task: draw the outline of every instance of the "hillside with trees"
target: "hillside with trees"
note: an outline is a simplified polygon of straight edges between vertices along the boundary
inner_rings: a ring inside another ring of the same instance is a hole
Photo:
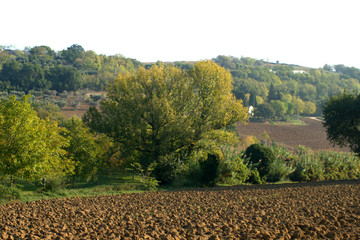
[[[247,107],[253,106],[255,110],[254,118],[265,120],[291,119],[303,114],[307,115],[320,114],[322,105],[328,102],[329,97],[345,91],[359,93],[360,70],[339,65],[316,69],[273,63],[247,58],[239,58],[220,56],[212,60],[196,62],[144,63],[120,56],[97,55],[94,51],[85,51],[80,45],[73,45],[59,53],[46,46],[35,47],[24,51],[3,49],[0,53],[0,80],[1,84],[0,107],[0,199],[17,199],[24,189],[30,187],[32,192],[47,192],[61,189],[110,182],[110,189],[114,189],[114,182],[125,181],[121,188],[153,190],[160,186],[213,186],[218,183],[231,184],[273,182],[285,180],[300,181],[356,178],[360,176],[360,160],[355,154],[343,153],[315,152],[300,145],[296,153],[274,143],[268,144],[251,136],[247,140],[242,139],[236,130],[236,124],[247,124],[249,116]],[[59,113],[70,106],[77,108],[85,100],[87,104],[83,118],[67,118]],[[353,123],[348,132],[358,127],[358,112],[352,111],[355,115],[348,116]],[[358,149],[358,135],[349,142],[351,149]],[[358,100],[350,101],[353,107],[357,106]],[[123,180],[130,175],[132,180]],[[335,102],[340,109],[345,109]],[[333,138],[336,143],[338,136]]]
[[[233,92],[237,99],[241,99],[245,106],[253,106],[255,110],[255,116],[261,119],[280,120],[289,120],[300,115],[320,115],[325,101],[330,97],[344,91],[358,93],[360,89],[360,69],[338,65],[331,66],[327,64],[322,68],[316,69],[286,64],[275,63],[244,57],[239,58],[221,55],[211,60],[230,71],[233,78]],[[37,91],[43,92],[51,90],[59,94],[63,92],[77,91],[83,89],[94,91],[104,91],[108,82],[114,79],[117,74],[129,72],[134,74],[141,65],[147,69],[156,64],[170,65],[180,68],[185,71],[191,70],[194,66],[194,62],[142,63],[136,60],[119,55],[109,56],[96,54],[93,50],[86,50],[80,45],[74,44],[66,49],[56,52],[47,46],[38,46],[21,50],[13,50],[0,46],[0,91],[4,92],[15,91],[26,93]]]
[[[93,50],[85,51],[82,46],[74,44],[66,49],[58,52],[56,52],[47,46],[38,46],[23,50],[11,50],[0,46],[0,91],[7,91],[11,90],[22,91],[26,93],[32,90],[42,91],[49,90],[54,90],[58,92],[69,91],[75,91],[86,88],[96,91],[104,91],[107,83],[115,77],[117,73],[131,72],[135,72],[141,63],[134,59],[126,58],[120,55],[109,56],[96,54]]]
[[[267,115],[276,117],[289,115],[300,114],[310,115],[315,114],[320,115],[322,106],[328,98],[344,91],[359,93],[360,87],[360,70],[353,67],[347,67],[343,65],[337,65],[333,66],[327,65],[320,69],[305,68],[300,66],[266,62],[249,58],[240,58],[222,56],[218,56],[214,61],[230,71],[234,79],[234,93],[237,98],[243,99],[245,105],[261,106],[261,115],[265,116]]]

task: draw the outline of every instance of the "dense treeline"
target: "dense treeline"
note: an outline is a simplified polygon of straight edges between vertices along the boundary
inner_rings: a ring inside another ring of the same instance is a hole
[[[360,69],[338,65],[331,66],[327,64],[321,69],[314,69],[291,65],[267,62],[246,57],[239,58],[220,55],[212,60],[232,73],[234,86],[233,93],[239,99],[243,100],[245,105],[255,107],[255,116],[267,119],[287,119],[300,114],[310,115],[314,114],[321,115],[321,108],[325,101],[330,97],[344,91],[358,93],[360,88]],[[92,51],[85,51],[82,46],[75,44],[62,51],[56,52],[47,46],[38,46],[24,50],[9,50],[0,46],[0,91],[13,90],[28,92],[32,90],[54,90],[58,92],[73,91],[86,88],[97,91],[105,90],[106,83],[113,79],[117,73],[134,72],[142,65],[149,69],[153,64],[143,64],[136,60],[117,55],[113,56],[99,55]],[[173,65],[187,71],[193,68],[193,62],[172,62],[164,65]],[[155,64],[165,64],[159,62]]]
[[[244,104],[253,106],[263,104],[260,109],[262,114],[278,115],[309,114],[321,114],[321,107],[328,98],[344,91],[358,93],[360,89],[360,70],[353,67],[347,67],[343,65],[337,65],[333,66],[327,65],[320,69],[307,68],[293,65],[287,65],[262,61],[249,58],[239,58],[224,56],[219,56],[213,60],[221,66],[230,70],[234,80],[234,93],[237,98],[243,99]],[[271,107],[270,105],[264,103],[271,103]],[[251,98],[252,94],[255,98]]]
[[[14,90],[27,92],[31,90],[55,90],[59,92],[68,91],[75,91],[84,88],[99,91],[105,90],[105,86],[108,81],[112,80],[117,73],[128,72],[133,72],[142,64],[134,59],[126,58],[120,55],[111,56],[101,55],[97,55],[93,50],[85,51],[82,46],[75,44],[62,51],[56,52],[47,46],[37,46],[23,51],[19,50],[8,50],[0,46],[0,91]]]

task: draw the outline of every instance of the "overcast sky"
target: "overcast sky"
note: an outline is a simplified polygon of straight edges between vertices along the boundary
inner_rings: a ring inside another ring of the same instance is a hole
[[[13,45],[19,49],[42,45],[46,45],[57,51],[65,49],[73,44],[79,44],[86,50],[92,50],[99,54],[113,55],[120,54],[144,62],[161,60],[162,61],[201,60],[214,58],[219,55],[229,55],[237,57],[248,57],[318,68],[328,64],[341,64],[360,68],[360,34],[359,30],[360,18],[360,0],[216,0],[95,0],[2,0],[0,6],[0,45]]]

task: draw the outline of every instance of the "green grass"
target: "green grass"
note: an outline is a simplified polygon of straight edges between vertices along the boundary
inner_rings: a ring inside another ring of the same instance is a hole
[[[100,178],[96,181],[92,182],[87,182],[79,181],[75,184],[75,188],[72,188],[72,184],[68,183],[64,186],[53,190],[45,191],[41,191],[41,188],[37,184],[33,182],[29,182],[18,180],[16,184],[14,189],[8,188],[11,191],[18,193],[20,193],[20,197],[12,200],[9,199],[9,197],[5,197],[5,199],[0,197],[0,205],[6,203],[13,201],[18,201],[23,202],[30,201],[34,201],[42,199],[62,198],[75,197],[90,197],[100,195],[122,194],[127,193],[140,193],[145,191],[137,176],[134,179],[132,174],[124,173],[126,174],[116,174],[98,177]],[[6,187],[6,179],[1,182]]]
[[[279,121],[273,122],[272,120],[271,124],[283,126],[292,125],[300,126],[304,126],[308,125],[304,122],[300,120],[292,120],[288,121]]]

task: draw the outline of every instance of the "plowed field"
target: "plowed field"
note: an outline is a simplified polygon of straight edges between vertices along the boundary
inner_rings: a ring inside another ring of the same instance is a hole
[[[46,200],[23,203],[11,203],[0,207],[0,239],[7,239],[360,239],[360,180],[352,181],[274,185],[246,186],[200,190],[165,192],[153,192],[138,194],[115,195],[87,198],[75,198]]]
[[[322,150],[351,151],[347,148],[343,148],[335,147],[327,140],[327,134],[325,129],[323,126],[321,121],[308,118],[302,118],[301,120],[307,124],[305,125],[275,125],[268,123],[250,123],[246,125],[238,124],[238,132],[241,138],[242,137],[250,135],[254,136],[260,140],[264,134],[264,133],[268,135],[272,141],[281,144],[290,149],[296,150],[299,145],[303,145],[314,150]]]

